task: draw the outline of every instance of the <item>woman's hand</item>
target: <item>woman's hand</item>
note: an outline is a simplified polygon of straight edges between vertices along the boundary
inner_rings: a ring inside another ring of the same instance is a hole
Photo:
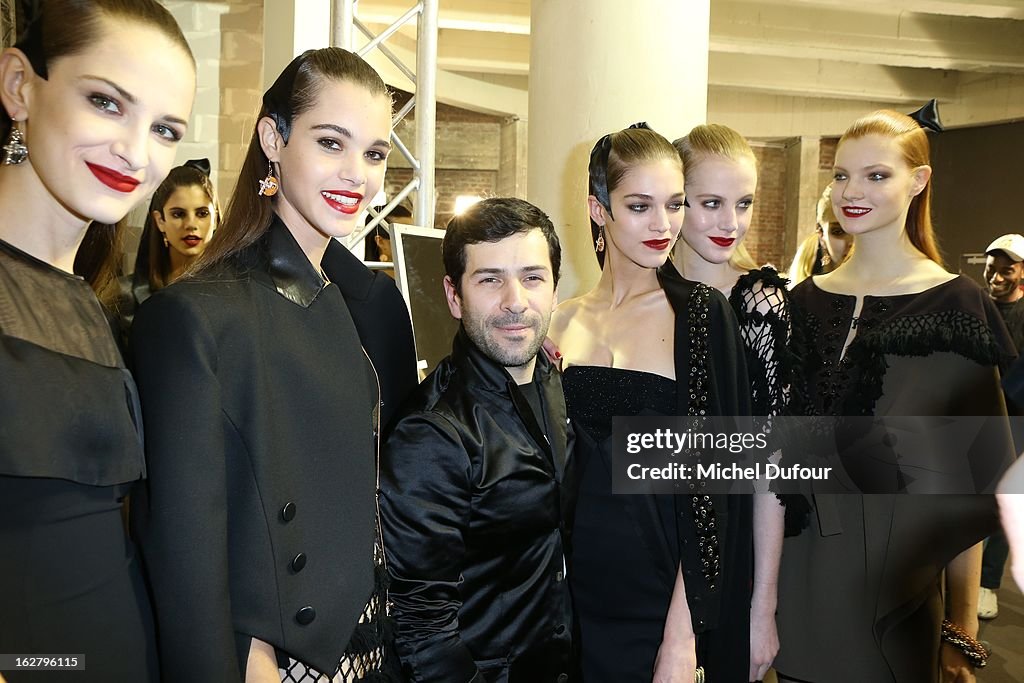
[[[761,681],[766,674],[779,650],[779,642],[774,610],[759,609],[753,605],[751,609],[750,656],[749,681]]]
[[[550,337],[546,337],[542,345],[542,350],[549,360],[560,370],[562,369],[562,356],[556,344],[552,341]]]
[[[653,679],[653,683],[694,683],[697,664],[695,646],[695,637],[691,637],[682,639],[663,640],[657,654]]]
[[[949,643],[944,641],[941,646],[940,655],[941,683],[976,683],[974,669],[961,651]]]

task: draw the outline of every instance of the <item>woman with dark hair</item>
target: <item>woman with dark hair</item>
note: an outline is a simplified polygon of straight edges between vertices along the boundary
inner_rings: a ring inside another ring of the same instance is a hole
[[[152,197],[137,252],[134,273],[121,279],[122,295],[118,301],[117,312],[126,339],[136,308],[152,294],[180,277],[203,252],[215,232],[220,212],[210,175],[209,159],[197,159],[173,168]]]
[[[813,495],[810,513],[785,541],[780,573],[779,626],[781,649],[775,663],[781,680],[824,682],[973,682],[975,666],[983,666],[987,655],[976,640],[981,542],[998,524],[992,495],[934,495],[934,491],[962,491],[966,479],[970,491],[992,491],[998,473],[1012,458],[1012,444],[1000,418],[1006,414],[999,382],[1000,367],[1013,357],[1013,345],[990,297],[966,277],[950,274],[942,266],[931,223],[929,145],[925,132],[910,117],[883,109],[857,120],[844,134],[837,147],[831,203],[844,231],[854,236],[856,246],[848,260],[832,273],[806,279],[792,291],[795,351],[802,358],[797,379],[804,385],[805,413],[848,419],[911,415],[921,429],[859,435],[860,453],[870,456],[872,479],[860,479],[874,495]],[[942,452],[943,434],[925,416],[993,416],[998,429],[986,429],[946,459]],[[933,430],[939,435],[931,445],[921,443]],[[963,463],[965,475],[945,476]],[[921,491],[932,495],[897,495]]]
[[[380,431],[416,380],[411,324],[401,296],[389,277],[372,273],[335,239],[350,235],[382,183],[390,150],[391,98],[381,78],[363,59],[340,48],[311,50],[294,59],[264,95],[249,149],[221,226],[189,276],[157,292],[141,306],[132,327],[131,348],[145,416],[149,480],[145,496],[136,497],[133,511],[153,588],[165,680],[218,683],[264,680],[387,680],[392,649],[385,626],[385,590],[376,502],[377,454]]]
[[[698,495],[613,495],[611,478],[612,416],[655,415],[725,416],[750,415],[750,399],[739,331],[724,296],[707,286],[681,278],[667,259],[683,222],[684,182],[681,159],[670,142],[642,124],[604,136],[595,146],[590,158],[588,207],[602,276],[593,290],[558,306],[549,333],[563,355],[566,404],[575,429],[580,486],[572,534],[572,553],[569,574],[580,631],[583,678],[588,682],[693,681],[700,666],[711,680],[747,681],[752,550],[750,496]]]
[[[0,207],[8,218],[0,224],[0,574],[0,649],[11,654],[67,653],[56,665],[76,669],[72,674],[5,670],[6,680],[157,681],[157,665],[152,616],[139,565],[123,525],[123,498],[145,473],[136,392],[91,283],[101,287],[109,277],[82,279],[74,266],[88,231],[108,247],[116,224],[157,186],[172,166],[176,147],[185,133],[195,90],[195,66],[188,46],[170,14],[154,0],[45,0],[35,3],[16,46],[0,53],[0,141]],[[101,252],[90,265],[107,263]]]

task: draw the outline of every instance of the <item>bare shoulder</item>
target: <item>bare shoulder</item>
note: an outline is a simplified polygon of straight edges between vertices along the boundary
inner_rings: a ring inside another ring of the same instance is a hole
[[[549,337],[553,340],[557,342],[567,329],[574,318],[576,318],[581,307],[581,299],[584,297],[576,297],[558,305],[552,315],[549,331]]]

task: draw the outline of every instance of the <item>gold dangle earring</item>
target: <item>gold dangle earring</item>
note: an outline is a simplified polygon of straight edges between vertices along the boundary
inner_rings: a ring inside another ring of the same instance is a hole
[[[24,162],[28,157],[28,150],[24,142],[24,135],[12,120],[10,132],[3,147],[4,153],[2,165],[18,165]]]
[[[595,242],[595,251],[599,253],[603,252],[605,248],[604,227],[602,224],[599,228],[599,233],[597,238]]]
[[[265,178],[259,181],[259,195],[269,197],[274,195],[278,192],[279,186],[279,182],[274,173],[272,162],[268,162],[268,172]]]
[[[166,236],[166,233],[161,232],[163,244],[165,248],[169,248],[169,242]]]

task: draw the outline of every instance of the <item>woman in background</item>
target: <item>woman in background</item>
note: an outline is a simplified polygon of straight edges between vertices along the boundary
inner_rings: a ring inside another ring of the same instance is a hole
[[[792,291],[795,316],[794,343],[807,396],[804,413],[831,417],[1005,415],[998,370],[1013,353],[1006,329],[989,297],[968,278],[948,273],[942,266],[931,223],[929,147],[925,133],[910,117],[883,109],[857,120],[840,139],[835,160],[832,203],[843,229],[856,238],[856,248],[839,270],[807,279]],[[897,495],[942,483],[937,448],[898,446],[899,436],[886,434],[870,444],[872,495],[815,494],[804,528],[785,542],[780,574],[779,625],[781,649],[775,665],[782,681],[973,682],[973,667],[984,663],[986,653],[975,641],[982,539],[996,526],[995,501],[992,495]],[[977,491],[992,491],[992,476],[1010,461],[1012,451],[1007,430],[1004,440],[964,446],[963,460],[973,469]],[[913,458],[935,456],[915,468]]]
[[[208,159],[188,160],[184,165],[173,168],[152,197],[138,248],[133,276],[122,278],[122,296],[117,307],[126,339],[136,308],[152,294],[180,277],[204,251],[216,229],[220,213],[215,191],[209,176],[210,168]]]
[[[559,305],[548,333],[563,353],[565,401],[576,432],[581,483],[572,534],[573,547],[569,574],[580,631],[583,679],[590,683],[617,682],[692,681],[699,666],[705,668],[709,680],[736,681],[747,680],[751,572],[751,509],[749,496],[677,495],[612,495],[611,472],[612,416],[651,415],[745,415],[750,409],[739,333],[725,298],[709,287],[682,279],[667,261],[683,220],[684,184],[681,160],[670,142],[641,123],[603,137],[593,148],[590,161],[588,205],[601,277],[592,291]]]
[[[0,191],[0,355],[0,649],[10,654],[61,656],[72,672],[4,671],[8,682],[64,680],[91,682],[159,680],[152,616],[139,563],[123,525],[123,499],[145,472],[136,392],[94,289],[107,284],[119,253],[110,249],[118,222],[159,185],[172,165],[178,143],[185,134],[195,91],[195,66],[189,47],[170,13],[154,0],[46,0],[35,4],[16,46],[0,53],[0,138],[3,142]],[[76,274],[76,259],[88,252],[88,280]],[[94,239],[83,245],[88,230]]]
[[[390,150],[391,97],[379,75],[362,58],[340,48],[324,48],[296,56],[266,92],[240,176],[222,225],[190,275],[156,293],[140,307],[132,329],[131,346],[146,422],[146,450],[150,471],[147,494],[136,498],[132,509],[152,582],[165,680],[207,683],[277,680],[389,681],[393,653],[385,623],[385,580],[376,505],[377,451],[381,428],[416,380],[410,320],[398,290],[387,276],[370,273],[337,239],[352,233],[382,183]]]
[[[830,272],[841,265],[849,256],[853,243],[853,237],[845,232],[832,211],[831,194],[832,185],[828,184],[824,190],[817,204],[817,219],[815,231],[804,240],[798,248],[789,272],[791,288],[811,275],[818,275]]]
[[[687,206],[679,240],[673,254],[676,267],[685,278],[713,286],[728,297],[739,322],[751,391],[753,415],[778,416],[787,410],[790,373],[794,364],[789,355],[790,314],[785,280],[770,266],[758,267],[742,244],[749,233],[757,185],[757,161],[747,141],[733,129],[719,124],[699,125],[674,143],[683,161]],[[754,496],[754,579],[751,605],[750,680],[761,680],[779,648],[775,622],[778,573],[784,522],[784,509],[772,493]]]

